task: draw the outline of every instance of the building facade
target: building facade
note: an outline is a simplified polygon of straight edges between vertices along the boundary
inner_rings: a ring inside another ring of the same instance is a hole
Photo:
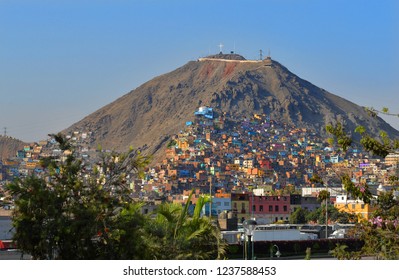
[[[290,209],[290,195],[285,195],[277,196],[276,194],[271,196],[253,196],[249,198],[249,206],[254,217],[259,224],[267,224],[274,223],[280,221],[288,222],[291,210]]]

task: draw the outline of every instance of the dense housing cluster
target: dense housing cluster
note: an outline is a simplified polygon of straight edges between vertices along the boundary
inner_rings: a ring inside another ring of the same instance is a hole
[[[348,174],[355,184],[367,184],[375,197],[381,192],[392,189],[389,177],[397,174],[398,157],[390,154],[384,159],[372,158],[357,147],[343,153],[331,146],[313,130],[296,127],[270,119],[268,115],[255,114],[247,117],[237,118],[209,107],[200,107],[186,123],[185,129],[173,137],[165,148],[165,157],[161,162],[148,168],[143,179],[132,178],[130,184],[135,199],[149,202],[143,211],[148,212],[155,208],[158,203],[165,201],[187,204],[188,193],[193,189],[197,190],[191,202],[194,206],[200,194],[212,194],[212,203],[203,209],[204,214],[216,216],[226,211],[230,211],[241,221],[255,217],[260,224],[274,223],[279,221],[288,222],[290,215],[298,208],[313,210],[319,208],[321,203],[317,198],[320,191],[327,190],[330,194],[329,202],[340,210],[356,214],[361,218],[368,219],[370,214],[374,210],[373,203],[367,204],[360,200],[352,200],[343,189],[340,178],[341,174]],[[0,162],[0,189],[4,209],[12,209],[12,203],[7,203],[6,194],[3,189],[4,185],[15,178],[22,178],[32,174],[40,176],[45,171],[40,163],[42,159],[51,157],[60,160],[67,156],[68,151],[63,152],[58,148],[54,139],[49,139],[26,146],[13,157]],[[98,147],[90,147],[90,132],[76,131],[67,136],[84,164],[89,168],[95,166]],[[310,180],[317,173],[323,180],[323,186]]]

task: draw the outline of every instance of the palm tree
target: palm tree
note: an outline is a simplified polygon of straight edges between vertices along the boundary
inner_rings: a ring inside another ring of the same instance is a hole
[[[200,196],[196,203],[193,215],[189,217],[189,205],[194,191],[193,189],[184,207],[180,204],[169,203],[163,204],[156,210],[155,218],[151,219],[147,228],[148,232],[147,240],[147,244],[150,249],[147,257],[151,259],[219,259],[223,258],[225,254],[226,244],[222,238],[219,230],[216,225],[212,224],[211,220],[205,216],[201,216],[201,211],[204,205],[212,200],[207,196]]]

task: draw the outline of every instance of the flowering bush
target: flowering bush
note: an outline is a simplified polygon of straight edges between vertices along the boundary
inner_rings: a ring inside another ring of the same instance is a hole
[[[399,201],[394,199],[392,192],[380,194],[377,203],[378,207],[372,218],[367,221],[365,221],[358,226],[353,233],[365,243],[361,251],[361,255],[373,256],[377,259],[399,259]]]
[[[398,219],[392,220],[385,219],[385,221],[382,217],[378,216],[377,217],[370,219],[369,222],[373,224],[376,228],[377,227],[384,229],[394,230],[398,228],[399,223]]]
[[[372,195],[367,184],[366,183],[362,184],[356,184],[352,182],[350,177],[346,174],[342,177],[342,182],[346,191],[352,195],[353,199],[359,199],[363,201],[365,203],[370,203],[372,196]]]

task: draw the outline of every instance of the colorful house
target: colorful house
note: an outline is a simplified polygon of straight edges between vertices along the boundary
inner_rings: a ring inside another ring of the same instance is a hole
[[[347,195],[338,195],[334,204],[334,207],[340,211],[352,214],[354,214],[358,217],[358,221],[365,220],[371,219],[371,215],[377,208],[374,203],[368,204],[365,203],[361,200],[355,200],[349,199],[348,200]]]
[[[251,216],[249,205],[249,199],[250,193],[248,192],[240,192],[236,193],[231,193],[231,208],[233,212],[233,214],[237,214],[238,222],[241,222],[250,218]]]
[[[288,221],[290,214],[290,195],[284,196],[275,195],[269,196],[257,196],[255,195],[249,198],[249,206],[253,215],[253,217],[257,220],[258,224],[268,224],[273,223],[279,221]]]

